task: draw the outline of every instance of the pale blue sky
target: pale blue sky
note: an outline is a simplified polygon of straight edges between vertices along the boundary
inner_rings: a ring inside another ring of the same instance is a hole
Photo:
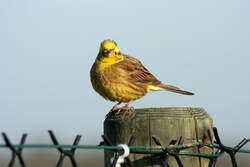
[[[13,140],[18,140],[22,132],[29,132],[28,142],[34,142],[38,139],[47,142],[47,129],[53,129],[59,137],[71,142],[77,132],[84,135],[84,144],[96,144],[101,138],[103,123],[106,114],[114,103],[106,101],[93,90],[89,78],[89,72],[98,52],[100,42],[106,39],[112,39],[117,42],[122,52],[138,58],[152,73],[162,81],[196,93],[196,96],[185,96],[163,91],[151,93],[132,104],[135,108],[148,107],[182,107],[186,106],[195,107],[203,107],[214,119],[214,125],[218,127],[219,131],[224,137],[237,142],[244,137],[249,137],[250,67],[250,1],[246,0],[174,1],[80,1],[60,0],[55,1],[47,0],[40,1],[28,0],[1,0],[0,5],[0,107],[0,129],[7,132]]]

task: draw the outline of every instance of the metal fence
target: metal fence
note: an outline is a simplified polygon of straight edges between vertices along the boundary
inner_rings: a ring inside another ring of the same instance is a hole
[[[78,167],[77,163],[74,156],[76,149],[98,149],[109,150],[114,152],[114,157],[110,167],[116,167],[120,166],[121,161],[125,163],[130,167],[135,167],[127,155],[125,157],[126,147],[129,151],[129,153],[136,154],[156,154],[162,156],[162,167],[169,167],[168,161],[170,156],[174,157],[179,167],[184,167],[184,166],[179,156],[193,156],[206,158],[210,159],[209,167],[214,167],[217,161],[217,159],[226,153],[230,156],[233,167],[237,167],[237,162],[235,156],[238,152],[245,153],[250,153],[250,150],[241,149],[244,145],[250,141],[250,139],[244,138],[240,143],[233,147],[225,146],[220,139],[217,129],[214,126],[213,130],[215,139],[214,144],[208,143],[209,137],[212,142],[211,136],[205,136],[203,140],[199,140],[198,142],[183,145],[183,139],[181,136],[178,141],[172,140],[169,145],[164,146],[156,137],[152,136],[153,141],[155,142],[156,146],[133,146],[135,139],[132,135],[127,145],[118,146],[114,145],[108,137],[102,134],[103,141],[101,141],[99,145],[78,145],[82,135],[77,135],[72,145],[64,145],[59,143],[53,131],[49,130],[48,132],[51,140],[53,144],[24,144],[28,134],[23,134],[19,144],[12,144],[6,133],[2,133],[3,140],[4,144],[0,144],[0,148],[9,148],[12,154],[10,160],[8,167],[13,167],[15,163],[16,159],[18,159],[21,166],[26,167],[25,161],[22,155],[23,149],[36,149],[40,148],[55,149],[59,152],[59,159],[57,163],[56,167],[62,167],[65,156],[69,158],[73,167]],[[210,154],[199,153],[191,152],[181,152],[182,150],[193,147],[202,147],[204,146],[214,148],[214,153]]]

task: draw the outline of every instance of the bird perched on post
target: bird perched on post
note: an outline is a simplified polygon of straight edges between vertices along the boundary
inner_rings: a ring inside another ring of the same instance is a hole
[[[108,100],[119,102],[109,111],[111,112],[118,109],[118,105],[123,102],[128,103],[122,107],[118,110],[117,114],[119,114],[121,110],[126,109],[130,109],[129,104],[134,101],[142,97],[148,93],[154,91],[165,90],[186,95],[194,95],[194,93],[182,90],[174,86],[164,84],[155,77],[144,67],[140,61],[133,57],[121,53],[115,41],[111,40],[106,40],[101,43],[98,55],[91,69],[90,74],[92,85],[95,91],[99,93],[103,97]]]

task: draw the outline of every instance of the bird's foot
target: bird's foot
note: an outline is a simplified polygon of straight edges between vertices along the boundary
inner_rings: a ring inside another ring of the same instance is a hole
[[[118,105],[122,102],[120,102],[118,103],[112,107],[112,108],[106,116],[106,118],[110,116],[112,113],[113,112],[118,109]]]
[[[129,110],[133,108],[128,106],[132,103],[133,100],[130,100],[127,104],[120,108],[118,110],[116,113],[116,115],[120,114],[121,111],[127,109]]]
[[[122,107],[118,109],[116,113],[115,112],[116,115],[120,114],[121,111],[126,110],[130,110],[134,108],[132,107],[130,107],[125,105],[125,106]]]
[[[125,109],[129,110],[133,109],[133,107],[129,107],[129,106],[133,100],[130,100],[127,104],[120,108],[117,108],[118,106],[121,102],[119,102],[115,105],[113,107],[106,116],[106,118],[110,116],[113,112],[117,110],[117,113],[116,111],[115,115],[119,115],[122,110],[127,110]]]

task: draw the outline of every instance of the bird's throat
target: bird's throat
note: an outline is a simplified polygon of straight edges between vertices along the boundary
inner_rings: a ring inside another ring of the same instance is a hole
[[[110,67],[112,65],[117,63],[121,61],[121,60],[123,60],[116,57],[111,56],[107,57],[102,57],[102,59],[98,61],[99,70],[102,71],[106,68]]]

